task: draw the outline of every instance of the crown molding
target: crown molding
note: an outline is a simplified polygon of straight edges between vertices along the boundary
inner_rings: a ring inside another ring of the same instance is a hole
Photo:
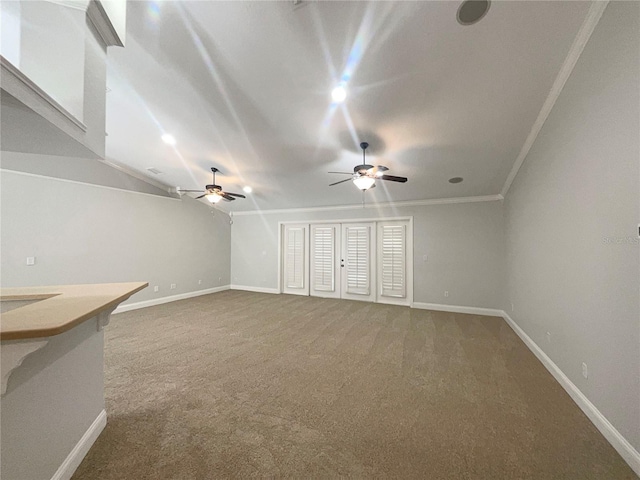
[[[501,194],[504,198],[542,128],[553,108],[562,90],[573,70],[586,45],[610,0],[597,0],[592,2],[591,6],[583,23],[576,36],[567,56],[535,121],[528,136],[525,141],[504,184]]]
[[[403,207],[454,204],[483,202],[500,201],[504,198],[501,194],[483,196],[461,197],[406,201],[365,204],[364,206],[360,204],[300,208],[261,210],[253,210],[233,212],[229,212],[229,215],[236,216],[274,214],[315,212],[326,211],[335,211],[359,209],[373,209]]]

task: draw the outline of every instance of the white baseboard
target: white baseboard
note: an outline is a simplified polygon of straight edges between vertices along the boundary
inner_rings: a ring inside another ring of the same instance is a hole
[[[458,313],[503,317],[503,310],[474,307],[458,306],[439,304],[417,302],[413,302],[412,308]]]
[[[116,314],[138,309],[172,302],[195,297],[214,293],[230,289],[229,285],[222,286],[175,295],[128,304],[121,305],[114,310],[113,314]]]
[[[105,427],[107,422],[107,415],[105,410],[103,409],[66,458],[52,477],[51,480],[69,480],[72,476],[98,437]]]
[[[233,285],[233,283],[230,287],[231,290],[238,290],[254,292],[259,293],[263,293],[278,294],[281,292],[277,288],[261,287],[248,286],[238,285]]]
[[[578,406],[587,416],[614,448],[630,466],[636,474],[640,476],[640,454],[620,433],[564,373],[528,335],[515,322],[506,312],[502,311],[502,315],[505,320],[514,331],[567,392]]]

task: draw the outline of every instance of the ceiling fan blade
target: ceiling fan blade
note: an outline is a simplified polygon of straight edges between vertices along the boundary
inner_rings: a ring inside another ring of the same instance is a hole
[[[383,175],[378,177],[376,177],[382,180],[385,180],[399,182],[403,183],[407,182],[408,179],[406,177],[402,177],[389,175]]]
[[[353,172],[339,172],[331,171],[326,173],[335,174],[344,174],[353,175]]]
[[[218,194],[224,198],[224,199],[228,201],[232,201],[236,199],[234,197],[227,194],[223,192],[219,192]]]
[[[347,179],[333,183],[328,186],[332,186],[335,185],[349,181],[353,180],[350,178],[348,179]]]
[[[201,190],[190,190],[178,189],[178,192],[182,192],[195,193],[200,193],[203,191]]]
[[[197,197],[195,197],[195,199],[199,199],[204,197],[208,194],[205,194],[201,195]]]
[[[224,194],[236,197],[242,198],[246,198],[247,197],[241,194],[234,193],[228,192],[224,192]]]

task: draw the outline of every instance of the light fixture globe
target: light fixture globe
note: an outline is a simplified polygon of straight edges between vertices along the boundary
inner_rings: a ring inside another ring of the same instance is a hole
[[[210,193],[212,194],[207,194],[206,197],[209,202],[213,204],[218,203],[222,198],[221,196],[216,193]]]
[[[359,176],[353,179],[353,181],[356,187],[363,191],[367,190],[372,187],[375,183],[375,178],[367,176]]]

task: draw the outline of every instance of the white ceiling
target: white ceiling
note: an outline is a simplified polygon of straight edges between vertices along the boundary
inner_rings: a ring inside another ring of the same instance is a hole
[[[387,165],[392,175],[408,176],[406,185],[380,181],[378,187],[366,193],[368,203],[499,194],[545,100],[589,8],[589,2],[557,1],[494,1],[486,17],[477,24],[464,27],[455,21],[459,1],[427,2],[304,2],[297,7],[291,2],[128,2],[127,48],[109,48],[109,73],[107,101],[107,158],[142,172],[153,166],[164,174],[148,176],[169,185],[194,190],[211,182],[210,167],[215,165],[226,174],[216,179],[225,190],[240,193],[243,185],[251,185],[255,191],[245,199],[221,204],[228,211],[356,204],[362,201],[361,193],[349,182],[329,188],[329,183],[347,178],[327,171],[350,171],[362,159],[357,143],[367,140],[371,145],[367,163]],[[331,106],[331,90],[345,73],[350,74],[349,95],[343,106]],[[172,148],[160,140],[163,132],[174,135],[178,144]],[[447,183],[454,176],[465,177],[462,184]]]

